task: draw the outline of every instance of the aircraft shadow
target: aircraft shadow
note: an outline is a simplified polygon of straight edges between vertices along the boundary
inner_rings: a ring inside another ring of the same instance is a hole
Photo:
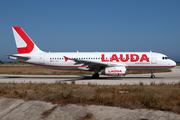
[[[151,79],[154,80],[152,78],[148,77],[108,77],[110,76],[104,77],[100,77],[97,79],[92,79],[92,77],[90,76],[81,76],[81,78],[77,79],[73,79],[76,81],[90,80],[99,80],[97,81],[104,80],[125,80],[129,79],[133,80],[133,79],[135,80],[140,79],[138,80]],[[163,77],[157,77],[154,79],[161,79],[165,77]],[[65,81],[73,81],[71,80],[62,80]]]
[[[80,78],[78,77],[45,77],[47,76],[39,77],[28,77],[24,76],[26,77],[22,76],[3,76],[3,78],[23,78],[27,79],[25,78],[36,79],[67,79],[76,78]]]
[[[109,76],[105,77],[107,76],[103,77],[103,75],[101,78],[101,76],[97,79],[92,79],[92,77],[88,75],[89,76],[84,75],[80,75],[76,77],[69,77],[67,76],[63,77],[65,76],[61,77],[63,76],[53,77],[48,76],[47,78],[44,74],[44,76],[37,76],[39,77],[34,76],[30,77],[32,76],[23,76],[19,75],[21,76],[3,76],[0,78],[14,79],[18,79],[16,78],[23,79],[33,79],[31,80],[35,79],[33,80],[38,79],[46,79],[46,80],[50,79],[54,79],[58,81],[58,80],[63,81],[78,81],[89,80],[93,80],[91,81],[96,80],[100,81],[103,80],[125,80],[129,79],[133,80],[137,80],[137,79],[141,80],[148,79],[152,79],[149,77],[125,77],[127,76],[121,77],[113,77]],[[163,77],[157,77],[154,79],[161,79],[165,77]],[[152,81],[154,80],[153,78]]]

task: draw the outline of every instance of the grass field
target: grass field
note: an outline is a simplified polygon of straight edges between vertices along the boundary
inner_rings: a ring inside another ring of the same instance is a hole
[[[25,83],[27,84],[22,83],[18,84],[19,83],[0,83],[0,97],[9,98],[15,98],[27,100],[27,101],[32,100],[38,100],[43,101],[50,102],[63,105],[69,104],[90,105],[101,105],[119,107],[133,109],[141,109],[139,108],[156,110],[171,111],[180,114],[180,82],[177,84],[169,84],[161,83],[157,85],[152,81],[151,85],[144,85],[143,82],[140,82],[139,85],[126,85],[108,86],[104,85],[102,86],[93,84],[83,85],[76,85],[74,80],[70,82],[73,84],[60,83],[48,84],[42,83],[38,84],[32,83]],[[19,63],[17,64],[13,64],[4,66],[0,65],[0,74],[40,74],[47,75],[45,74],[60,75],[69,75],[71,74],[76,75],[83,74],[92,76],[93,72],[85,71],[66,71],[49,69],[36,66],[28,66],[25,64]],[[149,73],[149,71],[128,71],[127,74],[134,74]],[[158,72],[169,72],[172,70],[165,70],[163,71],[155,71]]]
[[[13,83],[0,83],[0,97],[9,98],[15,98],[27,100],[27,101],[32,100],[37,100],[55,103],[56,104],[66,105],[67,104],[90,105],[101,105],[119,107],[133,109],[149,109],[167,111],[171,111],[180,114],[180,83],[176,84],[170,84],[160,83],[159,85],[155,85],[152,81],[151,85],[144,85],[141,83],[138,85],[133,85],[131,86],[127,85],[107,86],[103,86],[91,84],[85,85],[76,85],[74,80],[72,84],[60,83],[48,84],[42,83],[38,84],[32,83],[21,84]]]
[[[58,70],[45,68],[36,66],[0,66],[0,74],[21,74],[36,75],[82,75],[84,74],[89,75],[93,74],[93,72],[87,71],[74,71]]]
[[[176,63],[176,66],[180,66],[180,63]]]
[[[74,71],[58,70],[51,69],[35,66],[0,66],[0,74],[20,74],[35,75],[91,75],[95,72],[87,71],[80,71],[78,70]],[[150,71],[127,71],[127,74],[135,74],[150,73]],[[171,72],[171,70],[158,70],[153,72],[156,72],[154,73],[161,72]]]

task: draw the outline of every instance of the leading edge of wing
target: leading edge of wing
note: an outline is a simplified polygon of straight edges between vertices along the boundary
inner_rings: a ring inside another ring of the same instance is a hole
[[[84,66],[88,65],[89,66],[101,66],[108,67],[113,66],[117,66],[121,65],[122,66],[126,66],[122,64],[120,64],[114,63],[116,64],[110,63],[105,63],[94,61],[86,60],[82,60],[74,58],[69,58],[65,56],[64,55],[65,61],[71,60],[77,63],[74,64],[84,64]]]

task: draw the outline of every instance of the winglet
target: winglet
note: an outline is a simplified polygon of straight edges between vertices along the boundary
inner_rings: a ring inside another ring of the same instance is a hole
[[[65,58],[65,62],[69,60],[71,58],[69,58],[65,56],[62,56]]]

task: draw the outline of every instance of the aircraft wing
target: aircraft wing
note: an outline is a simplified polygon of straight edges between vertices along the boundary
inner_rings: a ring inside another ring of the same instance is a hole
[[[76,66],[78,64],[84,64],[81,66],[88,66],[89,70],[99,69],[102,70],[100,69],[105,69],[106,67],[119,66],[119,64],[107,63],[98,62],[96,61],[82,60],[74,58],[69,58],[65,56],[64,55],[65,61],[70,60],[74,61]],[[122,65],[120,66],[126,66],[124,65],[120,64]]]
[[[31,58],[27,56],[23,56],[13,55],[5,55],[7,56],[11,59],[16,60],[27,60]]]

